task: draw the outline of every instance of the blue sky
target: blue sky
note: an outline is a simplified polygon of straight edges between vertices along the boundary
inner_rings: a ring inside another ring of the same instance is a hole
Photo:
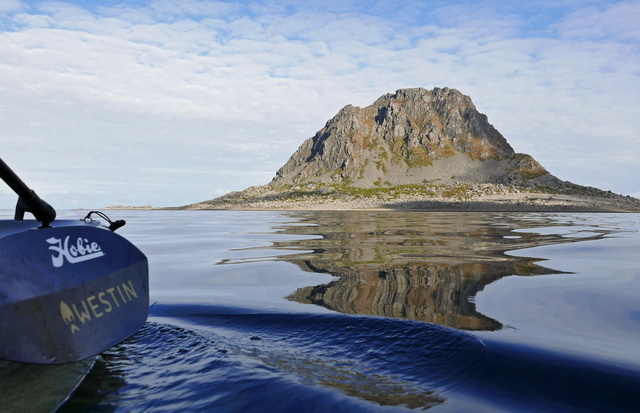
[[[640,5],[640,1],[534,0],[525,2],[445,0],[429,1],[239,1],[34,1],[0,0],[0,154],[35,190],[57,208],[95,208],[118,204],[129,205],[175,206],[210,199],[231,191],[268,183],[299,145],[348,103],[364,107],[383,94],[407,87],[452,87],[469,96],[518,152],[529,153],[560,179],[640,197]],[[8,188],[0,187],[0,206],[11,209],[16,199]]]

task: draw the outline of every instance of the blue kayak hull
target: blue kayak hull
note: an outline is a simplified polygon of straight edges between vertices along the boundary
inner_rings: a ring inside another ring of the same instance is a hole
[[[51,228],[39,228],[37,222],[1,221],[0,229],[0,359],[31,363],[56,364],[73,362],[93,356],[120,342],[137,332],[147,319],[149,306],[148,279],[148,264],[145,255],[126,239],[92,222],[77,221],[55,221]]]

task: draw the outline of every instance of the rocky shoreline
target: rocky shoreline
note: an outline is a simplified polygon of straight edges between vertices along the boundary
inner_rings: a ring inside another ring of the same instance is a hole
[[[177,209],[192,210],[373,210],[377,209],[394,210],[467,211],[529,211],[618,212],[640,212],[640,200],[635,198],[593,188],[569,184],[562,188],[539,188],[519,187],[485,183],[477,184],[460,183],[452,185],[405,185],[375,188],[358,188],[338,185],[309,184],[293,186],[279,186],[267,185],[250,187],[243,191],[233,192],[218,198],[184,206]]]

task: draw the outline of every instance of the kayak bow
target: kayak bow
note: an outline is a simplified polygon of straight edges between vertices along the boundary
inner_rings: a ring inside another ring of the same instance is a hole
[[[147,320],[149,306],[148,283],[148,264],[146,256],[129,241],[93,220],[55,220],[55,210],[32,204],[45,202],[36,197],[25,202],[20,193],[15,215],[19,218],[20,207],[31,213],[35,207],[39,212],[33,214],[39,220],[0,220],[0,359],[30,363],[57,364],[77,361],[96,355],[136,333]],[[0,172],[5,182],[7,165],[0,161]],[[30,190],[22,195],[36,194]]]

